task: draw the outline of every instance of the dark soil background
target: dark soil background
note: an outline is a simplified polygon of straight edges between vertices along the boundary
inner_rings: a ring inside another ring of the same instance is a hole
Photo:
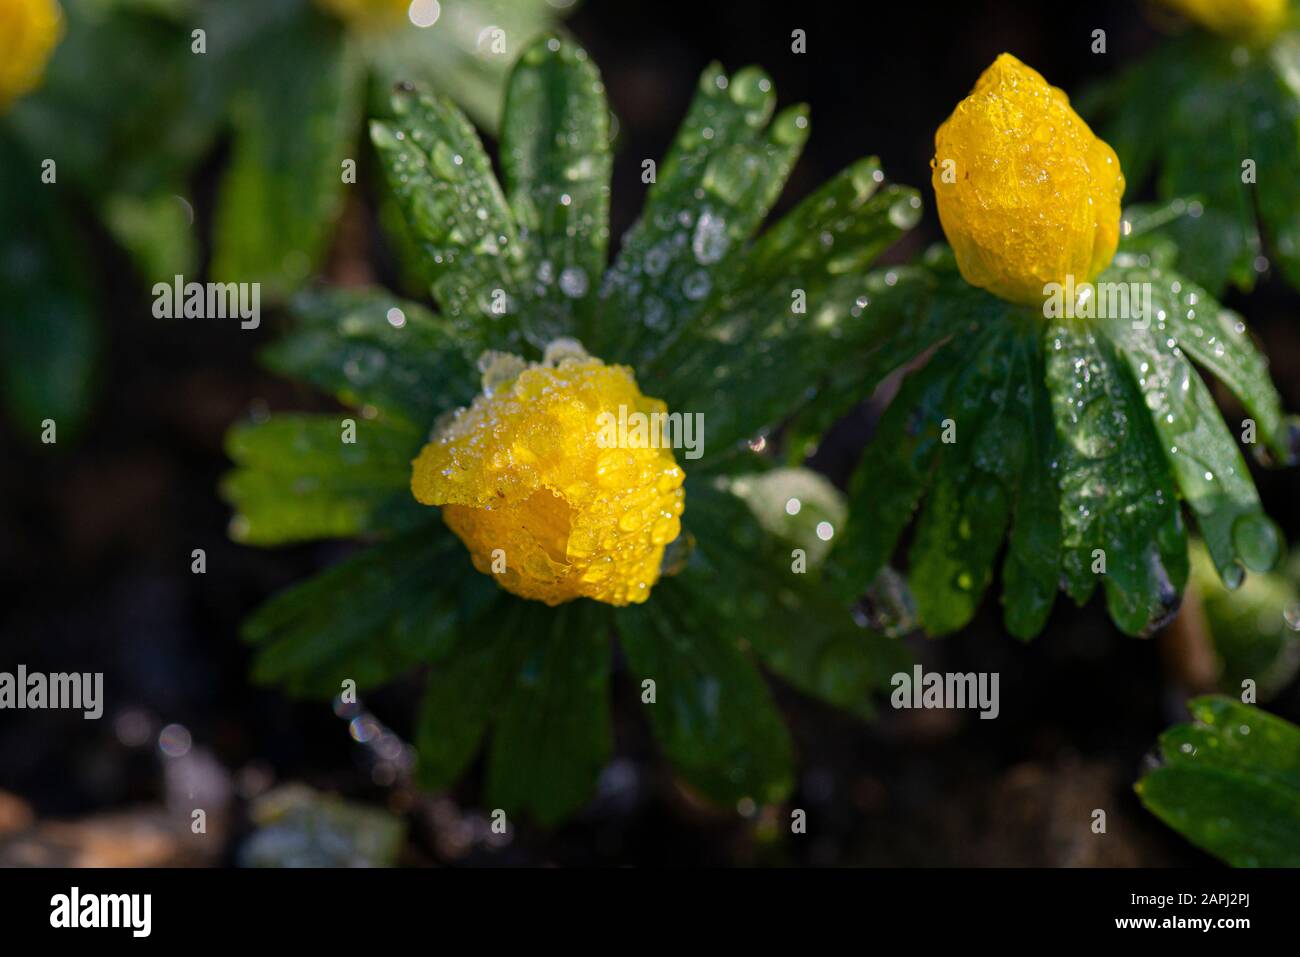
[[[268,595],[336,561],[347,548],[328,544],[269,551],[240,548],[226,539],[227,509],[216,496],[225,428],[259,402],[272,409],[325,408],[320,398],[269,376],[254,363],[254,349],[274,336],[281,317],[269,316],[255,333],[225,325],[152,321],[145,289],[107,240],[96,249],[105,290],[108,357],[97,408],[81,441],[34,449],[6,430],[0,443],[0,670],[104,671],[108,704],[101,722],[54,712],[7,712],[0,716],[0,862],[234,863],[251,828],[247,802],[279,783],[297,782],[395,811],[409,823],[403,863],[1006,865],[1215,865],[1143,811],[1130,789],[1158,732],[1182,716],[1186,690],[1171,679],[1166,639],[1134,640],[1117,633],[1097,601],[1080,611],[1062,599],[1042,636],[1023,646],[1002,631],[994,588],[982,614],[964,634],[937,641],[908,639],[927,669],[1000,671],[1002,711],[997,721],[979,721],[973,712],[889,712],[867,727],[782,687],[775,689],[798,746],[802,779],[790,805],[808,810],[808,834],[790,836],[787,810],[705,808],[675,785],[655,751],[628,679],[614,681],[616,756],[589,811],[554,833],[523,826],[504,842],[486,832],[477,769],[450,795],[419,795],[377,768],[374,748],[356,743],[327,703],[298,704],[248,682],[249,653],[235,636],[240,619]],[[602,68],[622,131],[614,177],[613,232],[620,236],[641,208],[640,158],[662,156],[708,60],[765,66],[785,103],[810,102],[814,134],[780,204],[782,210],[862,154],[879,154],[889,177],[923,188],[928,215],[896,259],[940,238],[928,186],[933,130],[999,52],[1010,50],[1071,93],[1128,63],[1160,38],[1141,5],[1130,2],[905,4],[814,2],[764,5],[743,0],[589,0],[568,23]],[[1300,298],[1270,277],[1250,299],[1234,299],[1266,346],[1289,409],[1300,409]],[[866,403],[827,440],[815,464],[842,485],[871,430],[876,410]],[[1295,472],[1258,476],[1267,509],[1294,542],[1300,535]],[[412,682],[369,697],[365,704],[400,736],[408,737],[419,686]],[[198,792],[215,808],[206,842],[177,837],[176,796]],[[192,742],[184,759],[163,757],[156,742],[163,726],[185,727]],[[207,229],[217,156],[195,187],[200,229]],[[367,213],[355,211],[340,243],[375,234]],[[1270,710],[1300,720],[1300,689],[1293,685]],[[790,31],[807,30],[808,54],[791,54]],[[193,548],[207,550],[207,574],[190,574]],[[1094,808],[1107,810],[1108,834],[1089,831]],[[1089,52],[1096,28],[1108,31],[1108,54]]]

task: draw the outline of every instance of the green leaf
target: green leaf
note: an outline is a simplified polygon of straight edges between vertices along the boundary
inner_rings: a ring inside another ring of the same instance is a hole
[[[474,350],[523,348],[519,334],[518,297],[522,251],[512,216],[480,140],[469,120],[447,98],[402,88],[393,97],[394,118],[389,122],[372,121],[370,133],[385,169],[389,184],[423,253],[428,274],[434,276],[431,293],[457,333]]]
[[[695,548],[685,569],[673,580],[701,626],[751,650],[764,666],[796,688],[864,718],[874,715],[872,696],[888,688],[893,674],[910,666],[910,658],[900,643],[856,625],[847,606],[826,587],[810,562],[800,561],[788,546],[774,540],[740,496],[753,495],[752,489],[740,492],[755,477],[745,476],[730,481],[730,491],[708,483],[692,482],[688,491],[687,533]]]
[[[893,186],[878,188],[883,177],[875,159],[865,159],[844,170],[758,239],[751,249],[737,254],[728,270],[717,277],[718,291],[707,312],[669,335],[653,363],[637,365],[640,382],[666,398],[673,410],[708,409],[708,441],[702,466],[711,468],[743,448],[743,443],[808,400],[807,387],[815,388],[841,358],[845,340],[860,334],[857,326],[874,322],[877,314],[869,309],[873,280],[865,270],[919,215],[920,198],[911,190]],[[792,378],[800,379],[800,388],[792,388]],[[746,383],[742,391],[733,386],[737,381]],[[797,289],[803,301],[792,298]]]
[[[1192,579],[1199,597],[1218,664],[1218,687],[1225,691],[1241,691],[1247,679],[1254,682],[1261,700],[1268,700],[1282,690],[1300,669],[1300,637],[1288,626],[1288,609],[1300,608],[1299,564],[1293,562],[1291,576],[1280,572],[1248,575],[1237,590],[1229,591],[1224,587],[1213,563],[1202,543],[1192,542]]]
[[[1008,525],[1014,486],[1026,456],[1025,428],[1018,420],[1018,407],[1032,388],[1026,368],[1017,363],[1021,331],[1006,325],[982,330],[979,344],[955,343],[950,348],[960,347],[962,367],[954,372],[939,414],[946,434],[939,448],[933,487],[920,515],[910,553],[909,585],[921,619],[932,634],[943,634],[962,628],[974,614],[991,579],[993,563]]]
[[[598,337],[589,344],[594,352],[641,368],[672,336],[705,313],[721,277],[729,275],[739,251],[773,205],[809,133],[806,108],[791,107],[772,120],[776,96],[770,78],[756,67],[744,68],[729,79],[720,66],[714,63],[701,75],[696,96],[670,150],[657,169],[656,180],[648,194],[642,216],[625,237],[602,291],[604,315],[614,318],[596,330]]]
[[[190,25],[183,20],[110,7],[102,3],[62,3],[68,32],[56,48],[39,89],[15,103],[4,123],[35,155],[56,160],[59,185],[69,184],[96,200],[118,195],[146,198],[184,190],[184,182],[214,140],[218,127],[220,98],[209,76],[213,66],[208,57],[191,54]]]
[[[88,411],[97,362],[99,334],[94,318],[89,277],[85,275],[82,254],[72,221],[52,187],[40,185],[40,164],[19,151],[6,137],[0,135],[0,221],[17,227],[0,230],[0,395],[18,431],[33,440],[43,432],[42,421],[51,418],[64,442],[74,436]]]
[[[1157,51],[1092,97],[1084,97],[1086,111],[1102,116],[1101,135],[1115,147],[1133,193],[1144,185],[1152,168],[1158,169],[1158,193],[1162,199],[1187,198],[1191,214],[1168,223],[1167,232],[1178,242],[1178,269],[1217,293],[1228,281],[1246,291],[1254,285],[1264,241],[1290,282],[1300,285],[1300,82],[1295,79],[1300,58],[1300,34],[1285,32],[1268,48],[1255,50],[1200,33],[1164,42]],[[1253,161],[1256,180],[1247,182],[1243,163]]]
[[[359,63],[347,47],[340,27],[323,15],[309,9],[263,30],[239,55],[240,80],[230,106],[235,134],[233,160],[220,186],[214,232],[213,277],[222,282],[260,282],[267,299],[280,299],[297,289],[320,263],[343,202],[343,162],[356,157],[353,145],[359,119],[363,78]]]
[[[1293,427],[1283,415],[1280,397],[1270,378],[1267,358],[1257,349],[1240,315],[1222,307],[1202,288],[1176,275],[1169,277],[1142,267],[1126,269],[1121,265],[1110,268],[1098,281],[1151,283],[1157,331],[1175,340],[1179,348],[1199,365],[1215,375],[1237,398],[1255,422],[1258,434],[1280,463],[1291,463],[1295,457]]]
[[[576,333],[585,342],[593,325],[599,280],[605,268],[609,235],[610,115],[599,73],[582,48],[553,36],[539,39],[522,54],[512,73],[506,98],[501,156],[510,205],[519,229],[530,276],[519,291],[530,340],[541,349],[552,339]]]
[[[842,537],[836,544],[833,552],[842,571],[840,580],[846,599],[856,599],[888,561],[932,479],[934,463],[940,451],[944,403],[951,383],[965,357],[955,345],[940,348],[921,369],[909,375],[880,420],[876,432],[854,474],[848,493],[849,517]]]
[[[388,88],[400,82],[423,82],[449,96],[487,130],[495,132],[502,109],[502,92],[509,70],[519,51],[528,47],[539,34],[551,28],[563,11],[556,11],[562,5],[545,0],[456,0],[454,6],[443,3],[441,19],[430,28],[375,31],[361,37],[367,57],[382,86]]]
[[[747,504],[766,533],[804,550],[811,568],[819,566],[830,548],[830,539],[834,532],[843,528],[848,513],[844,495],[821,474],[805,468],[776,468],[769,471],[738,476],[730,484],[730,491]]]
[[[796,462],[815,451],[818,439],[846,412],[864,399],[901,367],[949,338],[974,335],[987,326],[1003,323],[1008,307],[1005,302],[964,282],[948,249],[940,245],[927,250],[921,264],[876,270],[865,277],[865,295],[855,298],[849,312],[850,320],[837,326],[833,336],[825,341],[830,363],[824,382],[818,385],[805,406],[797,411],[787,428],[787,458]]]
[[[384,684],[419,664],[439,660],[449,652],[458,633],[457,581],[474,573],[459,542],[432,519],[420,529],[360,553],[313,578],[276,595],[244,622],[242,638],[260,646],[252,673],[259,683],[281,685],[291,694],[304,697],[321,697],[338,694],[345,679],[354,680],[359,690]]]
[[[454,653],[431,669],[417,722],[416,745],[419,758],[418,775],[423,786],[434,789],[448,787],[456,781],[476,755],[492,718],[497,714],[536,635],[549,634],[554,611],[537,602],[503,599],[488,607],[475,622],[472,640],[460,642]]]
[[[142,276],[157,279],[168,278],[189,273],[197,258],[197,243],[193,221],[193,209],[178,194],[162,192],[147,196],[138,196],[122,193],[108,196],[101,211],[106,226],[130,254]]]
[[[418,304],[396,298],[381,289],[351,289],[303,293],[291,305],[297,322],[288,333],[262,352],[263,361],[272,369],[287,376],[304,380],[354,407],[372,406],[388,418],[406,421],[419,430],[427,431],[442,413],[472,401],[479,376],[460,349],[446,322]]]
[[[1024,380],[1018,385],[1013,428],[1022,429],[1025,443],[1024,454],[1014,492],[1010,535],[1002,569],[1004,620],[1008,632],[1024,641],[1041,632],[1051,612],[1059,586],[1061,559],[1061,531],[1058,480],[1053,465],[1057,447],[1050,397],[1045,386],[1045,361],[1040,348],[1022,338],[1019,343]]]
[[[428,519],[429,510],[415,502],[409,491],[411,461],[422,443],[422,435],[404,423],[360,418],[346,412],[338,415],[276,415],[263,422],[235,425],[226,436],[226,451],[237,467],[222,479],[222,496],[238,510],[231,524],[231,536],[247,544],[268,545],[402,529]],[[343,442],[346,419],[355,423],[355,442]]]
[[[1190,705],[1196,724],[1177,725],[1161,736],[1161,752],[1165,763],[1143,777],[1135,788],[1146,807],[1193,843],[1234,866],[1300,867],[1300,729],[1285,721],[1227,698],[1213,697],[1194,700]]]
[[[1247,467],[1207,388],[1183,354],[1181,343],[1196,343],[1195,325],[1185,317],[1187,310],[1203,309],[1212,315],[1217,308],[1211,299],[1201,303],[1195,290],[1188,293],[1193,302],[1177,299],[1182,282],[1134,270],[1120,276],[1121,281],[1151,283],[1155,316],[1146,329],[1135,321],[1119,319],[1107,322],[1103,327],[1119,348],[1144,399],[1145,417],[1154,424],[1166,461],[1194,515],[1223,579],[1233,588],[1241,581],[1241,566],[1262,572],[1272,568],[1281,553],[1278,532],[1264,515]],[[1214,347],[1207,341],[1188,348],[1213,355]],[[1269,424],[1276,433],[1279,416],[1274,405],[1275,419]],[[1242,337],[1233,331],[1230,343],[1235,345]],[[1177,312],[1180,318],[1171,325],[1170,318]]]
[[[793,787],[792,750],[788,733],[758,671],[732,640],[713,630],[697,605],[672,578],[660,581],[651,601],[619,611],[617,628],[637,688],[646,679],[655,681],[656,702],[645,706],[655,735],[674,767],[689,784],[714,801],[730,804],[747,797],[764,803],[782,800]]]
[[[1063,568],[1067,591],[1079,604],[1086,600],[1100,578],[1105,590],[1108,608],[1115,623],[1128,634],[1147,634],[1176,612],[1187,575],[1187,543],[1172,479],[1148,411],[1114,347],[1080,323],[1061,320],[1045,326],[1046,371],[1059,443]]]
[[[551,612],[547,629],[530,633],[528,650],[495,729],[488,765],[487,791],[493,806],[528,813],[548,827],[573,813],[590,799],[599,773],[608,760],[612,747],[609,714],[609,681],[611,650],[610,608],[594,602],[583,600],[562,605]]]
[[[1256,205],[1272,253],[1278,261],[1287,280],[1294,287],[1300,287],[1300,32],[1292,31],[1281,36],[1270,50],[1267,79],[1261,78],[1257,97],[1253,100],[1252,157],[1256,160],[1258,171]]]
[[[1099,134],[1116,152],[1128,184],[1128,191],[1134,195],[1146,184],[1158,160],[1159,147],[1167,141],[1171,102],[1177,101],[1197,79],[1202,52],[1207,45],[1204,37],[1191,35],[1164,41],[1148,56],[1074,98],[1078,109],[1093,123]]]

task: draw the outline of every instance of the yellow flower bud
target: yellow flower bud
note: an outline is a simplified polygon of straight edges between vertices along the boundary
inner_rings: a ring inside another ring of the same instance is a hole
[[[1278,32],[1286,21],[1288,0],[1164,0],[1165,5],[1209,30],[1235,39],[1248,40],[1261,40],[1269,38]]]
[[[1014,303],[1036,305],[1042,303],[1046,283],[1088,282],[1109,265],[1118,246],[1121,202],[1125,183],[1116,154],[1071,108],[1066,94],[1010,54],[1003,54],[982,74],[975,87],[936,131],[932,181],[941,222],[965,280]]]
[[[618,606],[645,601],[658,578],[665,546],[677,537],[684,505],[683,470],[650,429],[637,434],[637,425],[667,412],[665,403],[641,394],[631,369],[590,358],[575,341],[562,339],[550,345],[541,363],[526,363],[519,357],[492,353],[484,357],[484,388],[469,407],[459,410],[423,449],[413,465],[412,492],[420,503],[442,506],[443,520],[469,549],[474,566],[513,594],[555,605],[583,596]]]
[[[0,109],[34,89],[40,82],[51,53],[62,37],[64,24],[61,11],[55,0],[0,0]]]
[[[317,0],[318,4],[337,17],[355,26],[368,27],[392,26],[406,19],[412,0]]]

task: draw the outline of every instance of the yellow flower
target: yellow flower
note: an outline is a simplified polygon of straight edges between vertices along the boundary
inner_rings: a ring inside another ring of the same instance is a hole
[[[412,0],[316,0],[319,4],[331,13],[351,24],[365,27],[374,26],[391,26],[407,18]]]
[[[468,547],[475,567],[518,596],[555,605],[583,596],[618,606],[645,601],[659,576],[664,547],[678,536],[684,503],[683,474],[670,449],[651,447],[649,430],[638,433],[634,426],[666,411],[664,402],[643,396],[630,369],[589,357],[575,341],[560,339],[549,346],[541,363],[526,363],[516,355],[488,354],[482,361],[485,388],[469,407],[459,410],[420,453],[413,466],[412,493],[422,504],[442,506],[443,521]]]
[[[932,181],[941,222],[965,280],[1014,303],[1036,305],[1042,303],[1046,283],[1088,282],[1109,265],[1117,247],[1124,178],[1114,150],[1096,136],[1071,107],[1066,94],[1010,54],[1003,54],[982,74],[975,87],[936,131]]]
[[[62,37],[64,24],[61,11],[55,0],[0,0],[0,108],[6,107],[15,100],[34,89],[39,83],[52,51]]]
[[[1288,0],[1164,0],[1165,4],[1189,19],[1214,32],[1233,38],[1247,40],[1261,40],[1269,38],[1279,31],[1287,19]]]

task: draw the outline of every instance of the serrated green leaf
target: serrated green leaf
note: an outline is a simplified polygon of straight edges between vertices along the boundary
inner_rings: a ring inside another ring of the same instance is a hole
[[[518,299],[522,254],[515,223],[481,142],[469,120],[447,98],[404,88],[393,95],[393,120],[371,122],[371,137],[383,163],[389,184],[424,255],[427,272],[433,276],[432,295],[458,334],[473,349],[520,349],[524,344],[519,334]]]
[[[1148,411],[1119,356],[1108,342],[1074,322],[1049,322],[1043,336],[1048,384],[1059,443],[1059,478],[1064,576],[1068,593],[1081,604],[1101,579],[1111,617],[1120,628],[1130,634],[1147,634],[1176,611],[1187,576],[1187,545],[1173,482]]]
[[[1191,706],[1196,724],[1174,726],[1161,737],[1161,752],[1166,763],[1145,775],[1135,788],[1146,807],[1193,843],[1235,866],[1300,866],[1300,730],[1287,722],[1227,698],[1198,698]]]
[[[1015,482],[1027,454],[1025,430],[1014,419],[1021,392],[1028,388],[1025,368],[1016,363],[1017,330],[1007,324],[983,330],[978,346],[961,343],[962,367],[954,373],[939,413],[944,435],[939,448],[933,487],[920,515],[910,553],[909,585],[921,620],[932,634],[945,634],[964,626],[973,615],[991,579],[994,559],[1006,532]]]
[[[1156,317],[1149,317],[1147,329],[1136,321],[1115,319],[1102,326],[1117,345],[1143,397],[1146,415],[1155,427],[1165,459],[1194,515],[1222,577],[1233,587],[1240,582],[1241,565],[1260,572],[1271,569],[1281,552],[1277,530],[1263,514],[1249,471],[1206,386],[1184,356],[1181,343],[1196,343],[1195,326],[1186,316],[1186,309],[1202,306],[1193,290],[1191,306],[1178,299],[1179,280],[1163,281],[1139,270],[1120,275],[1121,281],[1151,281]],[[1212,344],[1188,346],[1198,353],[1208,349],[1213,356]],[[1214,314],[1216,306],[1208,297],[1202,308]],[[1276,407],[1271,427],[1278,430]],[[1232,333],[1234,346],[1240,334]]]
[[[511,75],[505,103],[501,157],[507,191],[525,253],[529,275],[518,291],[529,339],[540,348],[555,337],[576,335],[584,342],[589,338],[609,241],[610,115],[598,70],[579,46],[553,36],[537,41],[522,54]]]
[[[735,257],[774,203],[808,135],[807,111],[801,107],[786,109],[770,123],[777,98],[768,75],[751,66],[730,77],[715,63],[700,77],[697,94],[669,152],[660,165],[640,219],[627,234],[602,290],[603,314],[616,320],[597,328],[592,351],[642,368],[674,335],[704,313],[721,277],[727,276]]]
[[[713,468],[743,447],[743,442],[803,404],[842,355],[844,340],[860,334],[852,327],[876,321],[868,309],[872,284],[865,267],[900,236],[920,208],[915,191],[893,186],[879,189],[879,165],[869,158],[846,169],[760,238],[750,250],[737,254],[731,269],[717,277],[719,289],[708,311],[695,322],[670,334],[653,362],[638,366],[640,381],[667,398],[673,410],[709,409],[703,468]],[[792,389],[792,369],[804,380],[799,389]],[[742,391],[733,388],[736,380],[746,383]]]
[[[360,113],[363,73],[338,24],[307,7],[302,14],[265,30],[240,55],[240,81],[232,96],[231,117],[235,133],[233,158],[220,187],[214,231],[213,277],[222,282],[260,282],[266,299],[280,299],[298,288],[320,262],[344,198],[343,162],[356,159],[354,144]]]
[[[434,519],[418,530],[365,551],[270,599],[246,620],[242,628],[243,639],[260,646],[253,669],[255,681],[282,686],[292,695],[318,697],[338,694],[345,679],[355,680],[358,690],[380,685],[420,664],[438,660],[448,653],[457,635],[456,581],[473,573],[459,542]]]
[[[493,806],[527,813],[548,827],[573,813],[591,798],[599,772],[608,760],[612,744],[609,716],[609,679],[611,655],[610,608],[584,600],[559,606],[551,613],[548,629],[528,635],[529,648],[512,688],[507,690],[503,710],[494,731],[487,771],[487,790]]]
[[[923,367],[905,379],[897,395],[883,415],[850,484],[848,494],[849,516],[842,538],[835,545],[834,555],[841,572],[839,583],[846,598],[855,599],[884,567],[931,481],[934,463],[940,449],[944,403],[951,383],[964,358],[959,348],[942,346]]]
[[[269,545],[406,528],[427,518],[430,511],[414,501],[409,492],[410,464],[422,441],[422,434],[402,422],[361,419],[350,412],[336,415],[276,415],[263,422],[235,425],[226,436],[226,451],[237,467],[222,479],[222,496],[238,510],[231,527],[233,537],[248,544]],[[355,423],[355,442],[343,442],[345,418]]]
[[[685,524],[695,550],[676,581],[704,626],[751,650],[765,667],[800,690],[865,718],[875,713],[871,697],[888,687],[891,676],[911,663],[902,644],[856,625],[845,603],[835,597],[808,561],[800,560],[787,545],[777,544],[734,490],[753,478],[732,479],[729,492],[709,483],[693,482],[687,494],[692,505]]]
[[[659,581],[652,601],[621,610],[617,618],[618,633],[636,686],[648,679],[655,682],[656,703],[645,705],[654,734],[678,773],[692,786],[714,801],[732,803],[746,797],[763,802],[780,801],[793,786],[791,741],[760,674],[730,638],[713,631],[702,618],[701,609],[673,578]]]
[[[305,293],[296,298],[291,307],[297,322],[289,332],[264,350],[261,357],[270,368],[282,374],[307,381],[353,407],[371,406],[391,420],[399,418],[426,433],[442,413],[472,401],[479,376],[451,333],[446,322],[418,304],[399,299],[380,289],[352,289]]]
[[[1002,570],[1004,619],[1008,632],[1025,641],[1040,632],[1051,612],[1059,586],[1061,559],[1061,535],[1059,495],[1053,464],[1057,451],[1050,397],[1045,388],[1045,360],[1035,341],[1021,337],[1018,343],[1022,377],[1017,389],[1014,427],[1023,430],[1025,453],[1014,489],[1010,533]]]
[[[1157,333],[1174,340],[1179,348],[1198,364],[1215,375],[1237,398],[1255,422],[1258,434],[1279,462],[1290,463],[1295,456],[1291,426],[1283,416],[1281,399],[1270,378],[1267,358],[1256,348],[1242,319],[1238,314],[1222,307],[1202,288],[1175,275],[1169,276],[1143,268],[1111,267],[1098,281],[1150,283]]]

